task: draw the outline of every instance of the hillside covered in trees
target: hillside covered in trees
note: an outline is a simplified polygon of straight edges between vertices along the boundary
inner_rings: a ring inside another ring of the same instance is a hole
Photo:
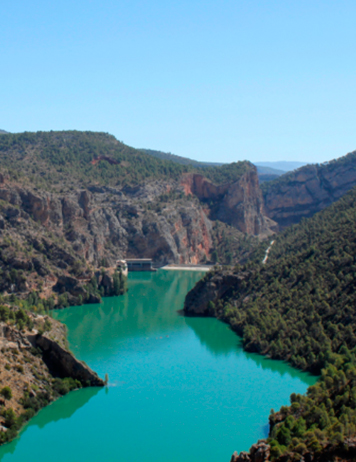
[[[279,412],[270,414],[272,428],[269,440],[272,460],[285,456],[289,460],[300,460],[301,455],[313,454],[314,460],[330,460],[337,455],[346,459],[355,458],[356,424],[356,291],[356,190],[352,190],[336,203],[299,224],[289,228],[275,238],[266,263],[262,263],[267,244],[263,243],[245,266],[208,274],[186,297],[185,314],[194,315],[198,306],[205,307],[202,314],[215,316],[229,323],[233,330],[242,336],[245,349],[267,355],[272,358],[286,360],[296,367],[321,375],[320,381],[308,390],[307,396],[291,395],[291,407],[283,407]]]
[[[209,261],[228,263],[249,261],[245,265],[208,274],[187,299],[186,313],[192,314],[200,291],[208,291],[205,314],[214,315],[228,322],[236,332],[243,335],[245,349],[288,361],[295,366],[323,376],[307,397],[294,397],[292,406],[272,415],[273,428],[270,441],[273,458],[285,454],[303,454],[309,451],[322,455],[326,451],[351,451],[351,441],[356,435],[356,420],[354,400],[354,373],[356,338],[355,292],[356,262],[356,194],[354,190],[327,209],[274,237],[266,264],[262,264],[268,244],[257,240],[270,232],[271,221],[264,216],[263,201],[255,167],[247,161],[218,167],[187,165],[157,158],[127,146],[105,133],[67,131],[0,135],[0,245],[0,288],[6,303],[21,303],[23,307],[41,313],[56,306],[98,301],[101,295],[125,292],[125,281],[113,272],[118,257],[147,257],[159,262],[194,263]],[[284,197],[285,188],[301,202],[309,180],[319,177],[318,192],[330,191],[324,200],[314,201],[316,209],[309,208],[305,213],[324,207],[335,200],[355,183],[354,154],[324,166],[311,166],[283,177],[264,189],[271,212],[275,197]],[[330,190],[330,178],[335,180],[335,188]],[[257,222],[262,233],[255,231]]]
[[[148,149],[142,149],[140,150],[150,155],[159,159],[165,160],[169,160],[182,165],[188,165],[199,168],[217,167],[222,166],[227,164],[212,162],[203,162],[176,155],[171,153],[167,153],[160,151]],[[257,170],[260,182],[270,181],[276,178],[285,173],[285,171],[292,170],[292,167],[284,171],[277,168],[273,168],[272,165],[263,165],[260,163],[256,163]],[[292,161],[290,164],[294,164]]]
[[[242,228],[253,213],[264,223],[258,197],[252,197],[251,190],[259,192],[255,167],[247,162],[204,169],[204,177],[196,169],[165,160],[156,159],[141,151],[128,147],[110,135],[103,133],[66,131],[11,134],[0,134],[0,297],[27,300],[30,307],[39,305],[40,310],[53,307],[98,302],[101,296],[125,292],[124,281],[120,281],[119,288],[113,289],[116,261],[125,257],[151,258],[159,265],[169,263],[230,262],[241,257],[245,258],[258,242],[257,236],[249,236]],[[241,178],[241,184],[234,185],[237,193],[246,197],[245,203],[239,203],[241,229],[229,223],[230,205],[222,203],[229,181],[238,183]],[[221,208],[220,222],[211,211]]]
[[[52,132],[28,132],[17,134],[0,134],[0,159],[2,167],[7,169],[16,177],[24,181],[26,176],[40,187],[45,187],[55,191],[61,190],[73,186],[84,186],[94,182],[100,184],[120,186],[129,185],[136,185],[146,180],[170,179],[177,180],[183,173],[191,171],[200,172],[215,183],[225,183],[236,179],[253,166],[248,162],[242,162],[225,165],[221,167],[210,167],[204,168],[194,165],[183,165],[169,160],[156,158],[144,152],[133,148],[126,145],[107,133],[70,131],[64,131]]]

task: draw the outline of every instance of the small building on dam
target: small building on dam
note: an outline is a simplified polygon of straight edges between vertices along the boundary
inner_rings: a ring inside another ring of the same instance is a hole
[[[147,258],[144,258],[140,259],[126,259],[127,267],[129,272],[132,271],[157,271],[153,268],[152,263],[152,259]]]

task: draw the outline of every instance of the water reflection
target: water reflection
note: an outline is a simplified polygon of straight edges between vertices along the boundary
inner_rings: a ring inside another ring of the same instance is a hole
[[[84,407],[86,399],[80,393],[96,393],[89,389],[70,394],[42,411],[29,425],[22,438],[6,448],[8,456],[3,462],[37,462],[41,460],[76,462],[80,461],[113,460],[140,461],[143,446],[147,462],[166,462],[168,453],[172,462],[203,460],[209,462],[228,460],[234,450],[246,450],[258,439],[265,436],[269,410],[288,403],[291,392],[304,392],[310,378],[281,362],[272,361],[255,354],[246,354],[241,347],[241,340],[224,324],[212,318],[185,318],[176,314],[183,306],[185,295],[202,275],[196,273],[160,271],[156,273],[132,273],[129,278],[129,291],[125,296],[104,299],[103,304],[70,308],[59,312],[57,316],[68,325],[71,349],[101,375],[109,373],[109,386]],[[69,406],[83,407],[75,416]],[[14,457],[8,453],[17,445]]]
[[[241,350],[241,342],[238,336],[231,336],[232,333],[227,325],[212,318],[200,318],[186,317],[185,320],[186,325],[190,327],[195,332],[201,343],[203,345],[215,356],[232,354],[232,352],[237,353]]]
[[[195,332],[201,343],[215,356],[232,354],[233,352],[236,356],[243,355],[251,361],[263,369],[278,373],[282,378],[286,375],[297,378],[301,377],[300,371],[291,367],[287,367],[285,361],[273,360],[265,357],[256,353],[251,353],[243,352],[242,339],[230,329],[228,325],[221,322],[213,318],[187,317],[185,319],[187,325]],[[306,383],[310,384],[314,383],[311,375],[307,373],[302,376]]]
[[[93,397],[99,393],[99,391],[103,392],[103,388],[95,387],[91,387],[70,392],[70,393],[54,402],[49,406],[41,410],[41,412],[28,422],[21,432],[19,437],[0,448],[0,462],[5,455],[12,454],[14,453],[17,445],[20,441],[20,436],[26,432],[31,427],[37,426],[42,429],[51,423],[71,418],[76,412],[90,401]]]
[[[78,306],[54,312],[54,316],[68,326],[70,343],[74,351],[83,351],[87,353],[98,348],[107,348],[112,345],[112,338],[123,341],[129,338],[152,336],[160,334],[165,330],[178,330],[184,328],[185,322],[177,317],[176,309],[182,307],[184,299],[182,295],[187,293],[201,275],[193,272],[178,272],[173,276],[167,271],[161,270],[158,278],[156,273],[129,273],[129,291],[124,296],[105,298],[103,304]],[[154,283],[151,282],[154,276]]]

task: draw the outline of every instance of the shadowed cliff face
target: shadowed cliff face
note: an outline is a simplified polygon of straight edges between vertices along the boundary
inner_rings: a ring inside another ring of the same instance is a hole
[[[196,284],[194,288],[190,290],[186,296],[184,306],[184,314],[187,316],[216,316],[215,304],[229,294],[231,290],[238,290],[240,282],[248,275],[244,274],[235,274],[231,271],[217,272],[208,274]]]
[[[309,217],[328,206],[341,197],[353,187],[356,185],[356,151],[339,159],[323,165],[308,165],[288,174],[284,175],[275,181],[265,184],[263,188],[264,204],[264,208],[266,215],[278,223],[279,227],[283,228],[299,222],[304,217]]]
[[[90,386],[104,386],[104,381],[83,362],[76,359],[72,353],[61,347],[58,343],[43,335],[38,335],[34,338],[33,342],[35,346],[41,349],[44,362],[53,376],[62,378],[69,377],[78,380],[83,384]]]
[[[83,362],[76,359],[67,348],[66,329],[61,323],[47,316],[37,315],[33,313],[28,313],[29,322],[25,325],[19,326],[13,321],[0,321],[0,346],[1,350],[0,371],[2,383],[10,388],[11,393],[5,401],[1,399],[1,405],[6,410],[13,409],[15,416],[23,415],[23,422],[18,422],[17,427],[13,429],[14,421],[8,421],[4,413],[0,414],[0,445],[14,438],[19,427],[25,423],[36,411],[70,390],[64,386],[66,382],[62,382],[58,378],[75,379],[71,383],[71,389],[77,388],[81,386],[103,386],[105,382]],[[11,308],[7,305],[9,312],[18,313],[18,307]],[[31,408],[33,413],[24,414]],[[47,329],[45,335],[40,333]],[[58,387],[62,383],[62,388]]]

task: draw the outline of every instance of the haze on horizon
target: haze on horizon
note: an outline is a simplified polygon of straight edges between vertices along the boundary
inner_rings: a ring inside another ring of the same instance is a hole
[[[2,46],[2,71],[0,128],[12,132],[73,129],[109,132],[130,146],[164,151],[201,161],[218,162],[232,162],[237,160],[322,162],[342,156],[356,148],[355,116],[356,110],[355,73],[356,3],[348,0],[339,3],[329,0],[311,2],[219,0],[169,2],[161,0],[135,0],[129,1],[99,0],[52,3],[41,0],[12,2],[3,0],[0,24],[0,42]]]

